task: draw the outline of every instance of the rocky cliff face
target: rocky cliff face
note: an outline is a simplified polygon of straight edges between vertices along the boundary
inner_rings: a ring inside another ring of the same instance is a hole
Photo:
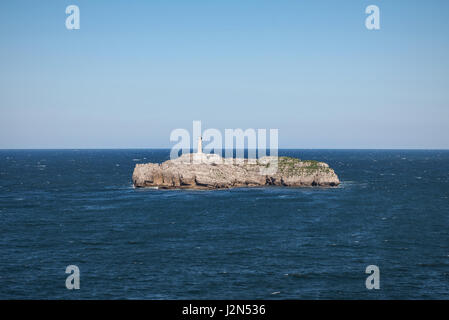
[[[307,186],[336,186],[340,184],[338,177],[333,170],[326,163],[314,161],[302,161],[296,158],[284,157],[264,157],[257,160],[221,158],[217,155],[209,154],[186,154],[174,160],[169,160],[159,164],[152,163],[142,164],[137,164],[134,170],[132,178],[135,187],[155,187],[169,189],[187,188],[192,189],[212,189],[242,187],[266,186],[270,185],[296,187]]]

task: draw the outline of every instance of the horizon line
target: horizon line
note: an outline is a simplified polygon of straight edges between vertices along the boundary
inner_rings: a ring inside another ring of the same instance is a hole
[[[155,150],[170,150],[173,148],[165,147],[86,147],[76,148],[73,147],[69,148],[0,148],[0,151],[17,151],[50,150],[68,150],[66,151],[75,150]],[[278,150],[387,150],[422,151],[449,151],[449,148],[423,148],[419,147],[415,148],[307,148],[291,147],[289,148],[278,148]],[[259,150],[257,149],[251,149],[245,148],[242,150]],[[221,150],[227,150],[225,147]],[[231,150],[237,150],[235,147]],[[194,151],[191,147],[192,153]]]

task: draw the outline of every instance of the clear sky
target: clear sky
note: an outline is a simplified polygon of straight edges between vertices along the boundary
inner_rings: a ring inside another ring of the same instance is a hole
[[[207,0],[124,1],[78,0],[30,1],[0,1],[0,148],[98,148],[171,147],[170,132],[178,127],[192,130],[192,120],[201,120],[204,128],[278,128],[280,148],[449,148],[449,1],[353,0],[338,1],[332,0]],[[381,30],[371,32],[365,28],[365,8],[372,4],[379,6]],[[81,30],[67,30],[65,7],[72,4],[79,5]]]

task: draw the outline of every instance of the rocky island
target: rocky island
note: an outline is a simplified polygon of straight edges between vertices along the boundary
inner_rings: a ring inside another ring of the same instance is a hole
[[[201,153],[184,154],[175,160],[168,160],[160,164],[154,163],[136,164],[132,177],[133,185],[137,187],[152,187],[164,189],[217,189],[241,187],[274,186],[302,187],[309,186],[315,186],[332,187],[340,184],[338,176],[326,163],[310,160],[304,160],[288,157],[263,157],[259,159],[243,159],[223,158],[215,154],[206,154]]]

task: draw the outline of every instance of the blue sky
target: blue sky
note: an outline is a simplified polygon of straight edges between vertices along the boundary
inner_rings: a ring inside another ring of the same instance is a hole
[[[449,148],[449,18],[449,1],[419,1],[301,0],[151,1],[27,1],[0,1],[0,148],[120,148],[171,147],[170,132],[178,127],[192,130],[192,120],[201,120],[204,128],[278,128],[280,148]],[[365,8],[372,3],[380,8],[381,30],[371,32],[365,28]],[[71,4],[79,5],[81,15],[81,30],[65,29],[65,7]]]

